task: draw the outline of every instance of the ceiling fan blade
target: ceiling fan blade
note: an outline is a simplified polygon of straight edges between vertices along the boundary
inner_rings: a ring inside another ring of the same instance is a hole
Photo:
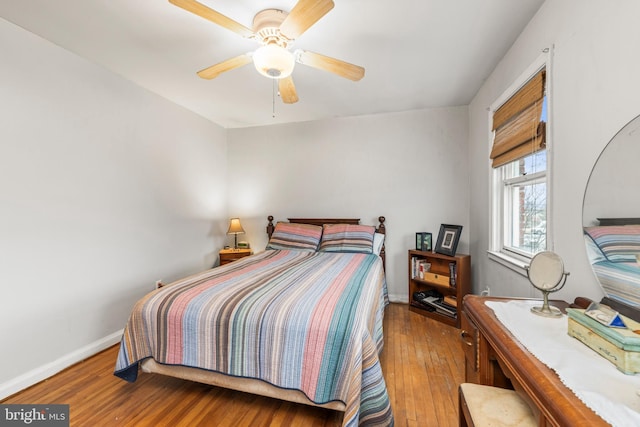
[[[362,67],[343,61],[309,51],[298,50],[296,53],[296,61],[302,64],[333,73],[345,78],[355,81],[357,81],[363,78],[366,70]]]
[[[169,2],[192,13],[230,30],[244,37],[250,38],[255,35],[252,30],[212,9],[194,0],[169,0]]]
[[[236,57],[227,60],[209,67],[197,72],[198,76],[204,79],[212,79],[216,77],[222,73],[235,69],[252,62],[251,56],[247,54],[243,54]]]
[[[293,80],[291,76],[287,77],[279,80],[278,86],[280,95],[284,103],[291,104],[298,102],[298,98]]]
[[[280,33],[286,37],[292,40],[297,38],[331,10],[334,6],[333,0],[299,0],[280,26]]]

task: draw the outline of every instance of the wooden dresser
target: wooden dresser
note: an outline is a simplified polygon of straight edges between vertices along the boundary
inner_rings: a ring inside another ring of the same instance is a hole
[[[515,389],[526,401],[539,419],[539,426],[605,426],[609,425],[589,408],[568,388],[564,385],[555,373],[526,350],[501,323],[495,316],[493,310],[486,305],[484,301],[508,301],[508,299],[467,295],[463,301],[463,310],[461,320],[461,338],[465,356],[465,374],[467,382]],[[565,309],[569,304],[554,300],[551,304]]]

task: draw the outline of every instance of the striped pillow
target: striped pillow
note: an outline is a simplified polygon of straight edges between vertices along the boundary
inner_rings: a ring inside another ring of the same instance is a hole
[[[342,252],[373,253],[373,244],[375,229],[373,226],[345,224],[332,224],[334,225],[325,224],[323,227],[323,233],[319,251],[326,252]]]
[[[622,226],[602,226],[586,227],[585,231],[593,240],[608,260],[614,262],[636,262],[636,254],[640,254],[640,225],[624,225]]]
[[[316,251],[322,234],[322,227],[314,225],[278,222],[270,239],[266,249],[280,249],[289,250]]]

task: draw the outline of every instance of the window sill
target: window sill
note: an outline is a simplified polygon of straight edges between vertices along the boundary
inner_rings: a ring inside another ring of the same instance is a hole
[[[489,259],[490,259],[516,272],[525,277],[527,277],[527,273],[526,268],[529,264],[519,259],[501,252],[491,251],[487,251]]]

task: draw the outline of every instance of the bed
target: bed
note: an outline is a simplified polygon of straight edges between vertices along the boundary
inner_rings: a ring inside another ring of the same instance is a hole
[[[265,250],[231,263],[184,278],[148,294],[136,303],[124,331],[114,375],[131,382],[135,381],[139,371],[162,374],[309,405],[319,406],[344,412],[343,426],[370,425],[393,425],[393,416],[378,356],[383,346],[382,321],[388,301],[384,271],[384,217],[380,217],[378,227],[360,225],[358,219],[294,218],[274,224],[271,215],[267,226],[269,242]]]

